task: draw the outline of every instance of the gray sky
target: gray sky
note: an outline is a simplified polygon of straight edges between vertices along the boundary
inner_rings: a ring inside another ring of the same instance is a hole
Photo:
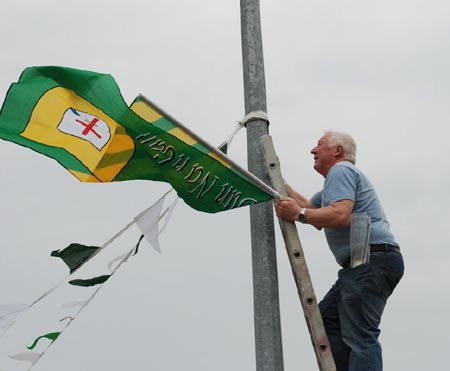
[[[442,368],[442,348],[449,343],[449,266],[450,214],[448,136],[450,66],[450,3],[434,0],[347,1],[283,1],[262,1],[261,9],[270,131],[287,180],[308,197],[321,187],[323,179],[313,170],[310,150],[326,128],[349,131],[358,142],[358,163],[376,187],[406,260],[406,275],[387,305],[381,329],[386,371]],[[33,370],[168,370],[255,370],[250,234],[248,208],[214,215],[199,213],[180,202],[161,240],[161,256],[146,244],[104,287],[46,354]],[[81,0],[74,4],[57,0],[23,1],[3,0],[0,16],[1,51],[0,98],[2,102],[11,83],[17,80],[25,67],[36,65],[60,65],[113,74],[128,104],[139,92],[145,95],[213,145],[225,139],[244,114],[239,1],[117,1]],[[168,184],[140,181],[98,185],[80,183],[54,161],[15,144],[0,141],[2,259],[0,265],[2,303],[29,302],[67,275],[64,265],[48,254],[73,242],[101,245],[168,189]],[[317,368],[281,235],[276,224],[279,283],[285,371]],[[308,226],[298,226],[318,299],[322,297],[336,278],[337,267],[321,233]],[[47,310],[38,308],[26,326],[17,324],[16,336],[24,332],[24,346],[43,333]],[[246,138],[243,130],[228,152],[241,165],[246,166]],[[112,257],[135,243],[141,233],[134,227],[110,252]],[[5,370],[5,351],[0,348],[0,370]],[[19,339],[15,351],[25,351]]]

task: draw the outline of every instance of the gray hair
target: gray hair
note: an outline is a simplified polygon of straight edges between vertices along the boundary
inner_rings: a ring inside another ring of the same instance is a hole
[[[330,130],[325,132],[328,138],[329,146],[332,147],[338,146],[342,146],[344,153],[346,159],[354,164],[356,163],[356,143],[354,139],[347,133],[333,130]]]

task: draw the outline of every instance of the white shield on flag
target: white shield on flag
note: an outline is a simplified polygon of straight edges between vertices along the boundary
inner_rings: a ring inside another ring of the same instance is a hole
[[[60,123],[58,125],[58,129],[62,132],[75,136],[88,141],[100,151],[108,142],[111,137],[110,129],[107,123],[88,113],[77,110],[73,108],[69,108],[65,112]]]

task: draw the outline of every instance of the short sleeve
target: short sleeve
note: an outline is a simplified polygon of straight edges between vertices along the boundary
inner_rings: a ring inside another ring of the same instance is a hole
[[[356,190],[359,179],[358,173],[348,166],[337,164],[330,169],[330,171],[327,175],[322,193],[322,205],[327,206],[335,202],[343,200],[350,200],[355,201]]]
[[[315,193],[310,200],[310,201],[314,207],[319,208],[322,206],[322,191],[318,191],[320,192]]]

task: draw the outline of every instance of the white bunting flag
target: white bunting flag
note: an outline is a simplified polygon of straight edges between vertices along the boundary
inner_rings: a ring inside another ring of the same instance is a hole
[[[135,220],[136,223],[144,235],[146,239],[155,250],[161,253],[159,242],[159,231],[158,226],[164,199],[163,197],[145,211],[138,215]]]
[[[14,355],[8,357],[19,361],[26,361],[31,363],[32,364],[36,363],[40,358],[42,355],[42,353],[31,352],[27,352],[25,353],[21,353]]]
[[[0,305],[0,330],[4,330],[8,328],[14,323],[15,319],[29,307],[29,304],[3,304],[5,305]]]

